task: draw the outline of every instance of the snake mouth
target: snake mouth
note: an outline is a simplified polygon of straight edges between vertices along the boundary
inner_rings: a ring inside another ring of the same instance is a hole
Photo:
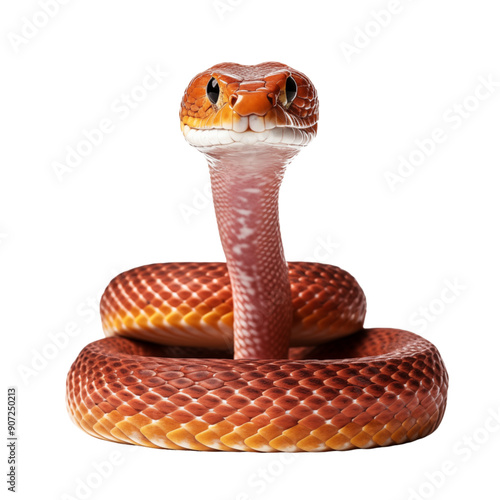
[[[316,134],[317,124],[314,118],[301,119],[289,114],[281,108],[273,108],[263,116],[253,114],[242,116],[231,110],[229,106],[225,106],[214,115],[207,118],[185,117],[181,120],[181,129],[186,140],[194,147],[222,146],[234,144],[253,144],[262,143],[280,146],[306,146]]]
[[[248,129],[243,132],[238,132],[232,129],[229,130],[221,128],[204,129],[192,128],[187,125],[183,125],[182,130],[185,138],[192,146],[197,147],[223,146],[235,144],[252,144],[263,143],[271,145],[284,146],[306,146],[312,139],[315,135],[316,129],[313,127],[302,129],[290,127],[277,127],[259,132]]]

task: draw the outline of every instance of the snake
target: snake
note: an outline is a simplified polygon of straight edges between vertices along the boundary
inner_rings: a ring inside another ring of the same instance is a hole
[[[317,134],[319,115],[318,93],[309,77],[282,63],[269,62],[256,65],[218,64],[196,75],[186,88],[180,107],[180,127],[186,142],[203,153],[208,163],[217,224],[226,262],[179,262],[144,265],[117,275],[105,289],[99,306],[105,337],[84,347],[70,368],[66,384],[66,406],[73,422],[91,436],[109,441],[165,449],[274,452],[312,452],[382,447],[410,442],[429,435],[439,426],[445,411],[449,377],[437,347],[419,335],[395,328],[365,328],[366,298],[359,284],[348,272],[327,263],[286,262],[279,225],[278,194],[287,165]],[[303,195],[297,193],[297,203],[303,203]]]

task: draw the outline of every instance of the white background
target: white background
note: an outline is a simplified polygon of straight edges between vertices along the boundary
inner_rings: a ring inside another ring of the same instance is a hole
[[[5,384],[19,387],[18,498],[83,498],[82,480],[93,483],[87,498],[184,498],[188,499],[361,498],[389,499],[495,497],[498,493],[500,406],[498,384],[498,202],[500,109],[500,8],[495,1],[296,1],[230,0],[214,1],[66,1],[45,18],[39,2],[27,0],[1,4],[1,52],[0,295]],[[319,136],[289,167],[281,192],[281,221],[285,249],[288,260],[320,260],[346,268],[358,279],[368,298],[367,326],[389,326],[417,331],[438,345],[450,374],[449,404],[441,426],[432,436],[408,445],[375,450],[316,454],[263,454],[180,452],[119,445],[91,438],[74,426],[65,412],[65,375],[83,345],[103,336],[94,306],[108,281],[118,272],[150,262],[223,260],[211,202],[203,193],[209,177],[203,156],[184,142],[177,121],[182,91],[195,74],[223,60],[253,64],[275,59],[305,72],[317,86],[320,98]],[[114,129],[75,167],[58,178],[54,169],[104,118]],[[386,175],[411,155],[419,164],[391,190]],[[423,160],[415,141],[429,141],[437,127],[445,137]],[[96,478],[93,462],[109,461],[119,452],[119,462],[108,477]],[[155,89],[138,89],[149,68],[165,74]],[[124,109],[121,99],[131,93],[143,100]],[[420,307],[431,308],[432,320],[422,318]],[[54,354],[53,337],[65,342]],[[481,84],[481,79],[491,81],[489,94]],[[462,105],[468,117],[456,118]],[[197,211],[186,217],[186,206]]]

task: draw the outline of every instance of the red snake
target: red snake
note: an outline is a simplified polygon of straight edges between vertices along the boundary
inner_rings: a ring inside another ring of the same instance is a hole
[[[187,141],[204,153],[208,160],[218,227],[227,263],[179,263],[146,265],[120,274],[107,286],[101,301],[102,322],[107,337],[85,346],[72,366],[67,377],[67,408],[74,422],[90,435],[111,441],[172,449],[268,451],[318,451],[376,447],[408,442],[428,435],[438,427],[445,409],[449,377],[436,346],[416,334],[396,329],[363,329],[366,306],[364,294],[352,276],[339,268],[325,264],[285,261],[278,222],[278,193],[286,164],[317,134],[318,104],[316,89],[305,75],[285,65],[272,62],[249,67],[230,63],[219,64],[197,75],[189,84],[180,103],[181,129]]]

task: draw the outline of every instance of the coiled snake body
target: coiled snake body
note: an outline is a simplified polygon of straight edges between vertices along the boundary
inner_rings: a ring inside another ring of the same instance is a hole
[[[202,151],[208,159],[217,221],[227,263],[180,263],[147,265],[118,275],[108,286],[101,300],[102,323],[107,337],[86,346],[71,367],[67,380],[67,408],[74,422],[90,435],[112,441],[171,449],[269,451],[321,451],[384,446],[416,440],[433,432],[441,421],[446,403],[448,376],[437,348],[414,333],[393,329],[363,329],[366,306],[364,294],[353,277],[341,269],[323,264],[285,261],[278,222],[278,191],[286,165],[316,134],[318,115],[317,91],[305,75],[278,62],[247,66],[223,63],[201,73],[191,81],[183,96],[180,113],[182,132],[189,143]]]

